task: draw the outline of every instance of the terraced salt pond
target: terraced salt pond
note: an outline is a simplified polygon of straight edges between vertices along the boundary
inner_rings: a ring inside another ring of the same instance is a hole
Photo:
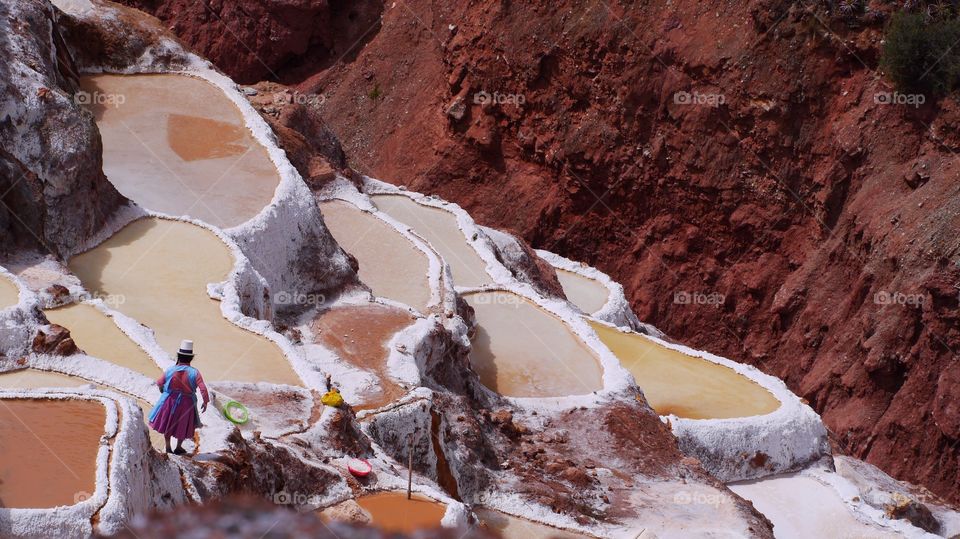
[[[730,368],[667,348],[640,334],[623,332],[594,321],[588,321],[601,340],[620,360],[622,366],[631,372],[652,408],[661,415],[673,414],[679,417],[698,419],[732,418],[767,414],[777,409],[781,404],[769,391]]]
[[[0,275],[0,310],[2,310],[17,304],[19,300],[19,291],[17,286],[4,275]]]
[[[466,240],[463,231],[459,228],[456,216],[449,211],[422,205],[403,195],[374,195],[372,198],[378,209],[410,227],[430,244],[450,266],[456,287],[479,287],[492,281],[486,270],[486,264],[470,244]]]
[[[272,199],[280,178],[265,148],[253,138],[239,110],[219,88],[199,78],[177,74],[101,75],[82,77],[81,86],[91,96],[89,108],[94,112],[103,142],[103,167],[106,175],[122,194],[148,209],[178,216],[186,214],[223,228],[239,225],[259,213]]]
[[[813,478],[795,474],[788,474],[754,481],[729,484],[729,488],[738,495],[752,502],[758,511],[765,515],[774,524],[774,534],[777,539],[804,539],[814,537],[841,537],[848,538],[893,539],[902,535],[863,523],[856,518],[834,489]]]
[[[398,332],[413,323],[413,319],[408,311],[376,304],[350,305],[333,308],[319,315],[311,324],[315,341],[334,351],[340,358],[353,365],[376,374],[379,380],[376,394],[366,396],[361,402],[350,403],[360,409],[379,408],[402,397],[408,391],[393,381],[388,372],[387,361],[389,354],[388,343]]]
[[[106,412],[102,404],[95,401],[75,399],[66,400],[40,399],[0,399],[0,508],[48,508],[76,503],[78,495],[94,493],[95,487],[97,454],[105,426]]]
[[[562,321],[520,296],[507,292],[485,292],[464,295],[464,298],[474,310],[477,323],[476,333],[472,340],[471,365],[483,384],[495,392],[511,397],[552,397],[592,393],[602,387],[602,371],[597,359],[590,349],[568,329]]]
[[[89,355],[105,360],[141,373],[152,379],[159,377],[162,371],[143,349],[142,349],[117,327],[111,318],[90,304],[73,304],[44,312],[50,322],[63,326],[70,330],[71,336],[78,347]]]
[[[485,508],[475,508],[474,510],[481,522],[489,529],[495,532],[504,539],[587,539],[589,536],[574,533],[510,515],[497,511]]]
[[[237,327],[222,316],[219,303],[208,296],[206,284],[224,281],[235,262],[226,245],[210,231],[188,223],[163,219],[147,218],[134,221],[96,248],[75,257],[69,262],[70,269],[79,277],[87,290],[97,295],[124,298],[117,309],[153,330],[160,345],[171,354],[176,350],[181,339],[194,339],[197,353],[195,364],[207,381],[228,380],[247,382],[261,381],[297,385],[302,384],[289,363],[275,344],[261,336]]]
[[[425,254],[417,249],[411,242],[391,226],[369,212],[365,212],[350,203],[338,201],[320,203],[325,223],[338,244],[345,250],[357,258],[359,265],[359,278],[368,285],[375,295],[393,300],[423,311],[429,304],[431,293],[428,277],[429,263]]]
[[[31,369],[21,369],[10,372],[0,373],[0,389],[28,389],[51,388],[72,388],[93,385],[96,389],[111,390],[113,389],[78,377],[54,372]],[[158,450],[164,448],[164,441],[162,436],[152,429],[148,429],[152,445]],[[136,401],[138,406],[142,411],[146,418],[152,409],[152,404],[138,398]]]
[[[412,533],[418,530],[435,528],[439,527],[447,506],[422,496],[414,494],[412,498],[408,500],[405,492],[380,492],[360,497],[356,501],[372,518],[372,525],[388,533]]]
[[[571,271],[561,269],[557,269],[556,273],[567,299],[575,305],[585,314],[592,314],[600,310],[606,303],[609,297],[609,290],[600,282]]]

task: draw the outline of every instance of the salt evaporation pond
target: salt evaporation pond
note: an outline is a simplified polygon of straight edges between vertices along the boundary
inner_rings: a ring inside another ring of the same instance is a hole
[[[457,218],[452,212],[422,205],[403,195],[376,195],[372,197],[377,208],[408,226],[429,243],[450,266],[455,285],[463,287],[479,287],[492,281],[486,271],[486,264],[469,243],[458,225]]]
[[[357,498],[357,502],[372,518],[372,525],[388,533],[410,533],[423,529],[438,528],[446,510],[445,505],[415,493],[409,501],[405,492],[379,492]]]
[[[869,538],[874,539],[903,537],[898,534],[862,522],[855,518],[836,490],[813,478],[791,474],[751,481],[728,484],[729,488],[735,493],[753,503],[756,509],[773,523],[775,538],[780,539],[805,539],[813,537]]]
[[[478,507],[473,509],[481,522],[504,539],[587,539],[589,536],[563,530],[482,507]]]
[[[585,314],[591,314],[600,310],[607,302],[609,295],[609,290],[600,282],[571,271],[557,269],[556,273],[567,299],[575,305]]]
[[[495,392],[512,397],[553,397],[591,393],[602,388],[602,371],[596,357],[588,347],[568,329],[562,321],[520,296],[509,292],[485,292],[464,295],[464,299],[474,308],[477,325],[470,355],[471,365],[483,384]]]
[[[429,262],[425,254],[390,225],[368,212],[363,211],[351,204],[339,201],[331,201],[320,204],[325,223],[338,244],[358,260],[360,280],[369,286],[375,295],[393,300],[424,311],[430,300],[431,292],[428,278]]]
[[[100,358],[141,373],[153,379],[160,376],[161,370],[145,351],[135,343],[115,324],[111,318],[92,305],[86,304],[73,304],[44,312],[50,322],[60,325],[70,330],[71,336],[78,347],[90,356]]]
[[[219,303],[208,296],[206,284],[225,281],[235,261],[227,246],[212,232],[190,223],[156,218],[145,218],[133,222],[96,248],[70,259],[69,267],[81,280],[86,289],[95,295],[123,298],[116,309],[152,329],[158,342],[172,357],[182,339],[194,339],[197,357],[194,363],[207,381],[224,380],[247,382],[265,382],[300,385],[300,380],[278,347],[266,338],[240,328],[223,317]]]
[[[311,324],[316,342],[335,352],[340,358],[353,365],[376,374],[379,380],[376,394],[367,396],[359,403],[349,403],[360,409],[379,408],[402,397],[407,391],[392,380],[388,373],[387,364],[389,353],[388,344],[395,334],[413,323],[413,319],[410,313],[404,310],[376,304],[350,305],[333,308],[319,315]]]
[[[148,75],[99,75],[82,78],[81,87],[90,97],[88,107],[94,112],[103,142],[103,168],[106,175],[122,194],[148,209],[173,215],[189,215],[219,227],[232,227],[247,221],[269,204],[279,183],[279,175],[265,148],[253,138],[240,111],[221,90],[209,82],[183,74],[152,74]]]
[[[660,415],[674,414],[679,417],[695,419],[711,419],[741,417],[767,414],[777,409],[781,404],[771,393],[753,381],[727,367],[665,347],[641,334],[624,332],[594,321],[588,321],[603,342],[618,357],[622,366],[632,373],[651,407]]]
[[[51,388],[72,388],[92,385],[97,389],[116,392],[126,397],[130,396],[108,387],[77,377],[54,372],[31,369],[22,369],[0,373],[0,389],[28,389]],[[159,450],[165,447],[163,436],[152,429],[148,429],[153,447]],[[139,398],[134,399],[141,410],[146,418],[152,409],[153,405]]]
[[[19,302],[19,291],[17,286],[4,275],[0,275],[0,310],[2,310],[15,305]]]
[[[88,400],[18,399],[0,399],[0,508],[48,508],[64,505],[72,505],[92,494],[95,489],[97,454],[105,427],[106,411],[101,403]]]

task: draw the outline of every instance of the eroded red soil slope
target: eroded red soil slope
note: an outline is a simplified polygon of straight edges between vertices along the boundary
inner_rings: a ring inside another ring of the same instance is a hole
[[[515,230],[534,245],[594,264],[625,284],[640,317],[684,342],[754,364],[784,379],[822,413],[840,449],[959,500],[960,380],[958,309],[960,202],[956,152],[960,147],[960,108],[952,98],[915,107],[885,103],[892,90],[876,70],[883,15],[845,21],[789,1],[658,0],[640,3],[597,1],[451,2],[407,0],[348,8],[338,2],[287,2],[319,21],[308,33],[281,14],[262,17],[261,1],[226,2],[143,1],[182,37],[239,79],[272,78],[324,96],[322,116],[340,139],[354,169],[461,203],[482,223]]]

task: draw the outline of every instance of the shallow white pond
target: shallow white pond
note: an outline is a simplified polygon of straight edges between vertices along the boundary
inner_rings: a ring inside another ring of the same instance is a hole
[[[347,202],[331,201],[320,204],[324,220],[331,233],[342,248],[357,258],[359,265],[359,278],[369,286],[375,295],[403,303],[421,311],[425,310],[429,302],[431,293],[428,278],[429,260],[416,246],[387,223]]]
[[[557,269],[556,272],[567,299],[575,305],[585,314],[592,314],[600,310],[607,302],[609,295],[609,290],[600,282],[571,271]]]
[[[476,333],[472,340],[471,364],[483,384],[502,395],[517,397],[551,397],[592,393],[602,387],[602,371],[595,355],[562,321],[524,298],[509,292],[465,294],[464,299],[474,308],[477,324]]]
[[[104,173],[121,193],[146,208],[176,216],[188,215],[223,228],[239,225],[259,213],[272,199],[280,178],[265,148],[252,137],[239,110],[219,88],[199,78],[178,74],[153,74],[149,75],[100,75],[84,77],[81,84],[97,122],[103,141]]]
[[[207,381],[224,380],[280,383],[300,385],[300,381],[280,349],[266,338],[238,327],[222,316],[219,303],[207,295],[207,284],[225,280],[235,262],[227,246],[209,230],[188,223],[163,219],[147,218],[133,222],[96,248],[73,258],[69,263],[70,268],[82,281],[86,289],[100,297],[110,298],[116,309],[152,329],[160,345],[173,357],[182,339],[193,339],[197,355],[193,364]]]
[[[477,287],[492,281],[486,270],[486,264],[469,243],[458,225],[456,216],[446,210],[420,205],[404,195],[377,195],[372,197],[377,207],[395,219],[407,225],[428,242],[450,266],[455,286],[468,287]]]

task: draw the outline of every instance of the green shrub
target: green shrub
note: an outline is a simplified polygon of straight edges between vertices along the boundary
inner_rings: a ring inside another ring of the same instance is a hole
[[[881,57],[881,65],[899,90],[940,95],[948,93],[955,87],[960,76],[960,22],[956,19],[929,20],[923,14],[899,12],[892,17],[886,34]]]

